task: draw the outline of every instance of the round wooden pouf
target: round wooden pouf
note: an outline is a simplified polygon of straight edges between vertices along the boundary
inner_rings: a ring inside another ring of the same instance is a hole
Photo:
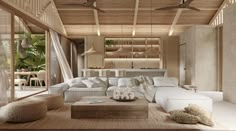
[[[10,103],[3,107],[2,106],[1,113],[4,113],[4,117],[3,115],[5,121],[8,122],[20,123],[29,122],[33,121],[38,120],[46,116],[47,110],[47,106],[45,102],[46,101],[31,99],[24,99],[26,100],[22,100]]]
[[[64,106],[64,100],[62,96],[61,95],[47,94],[41,94],[43,95],[38,95],[33,97],[33,98],[37,98],[41,100],[44,100],[45,101],[47,105],[47,109],[50,110],[57,109],[63,106]]]

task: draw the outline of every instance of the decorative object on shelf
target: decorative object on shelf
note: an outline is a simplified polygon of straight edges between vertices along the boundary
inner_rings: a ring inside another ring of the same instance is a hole
[[[124,87],[122,88],[119,87],[117,88],[113,91],[113,95],[112,99],[119,101],[125,101],[123,102],[128,101],[132,101],[136,99],[133,92],[131,92],[131,89],[127,87],[127,88]]]
[[[114,45],[115,45],[115,41],[113,40],[105,40],[105,46],[110,47]]]

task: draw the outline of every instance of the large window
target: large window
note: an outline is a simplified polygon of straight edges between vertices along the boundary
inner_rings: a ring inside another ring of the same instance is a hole
[[[14,38],[15,36],[14,43],[14,68],[15,80],[14,78],[15,86],[15,94],[16,98],[19,98],[34,94],[38,92],[42,91],[46,89],[46,66],[45,61],[46,63],[45,50],[45,31],[39,27],[23,19],[16,16],[15,15],[14,21],[15,19],[15,33]]]
[[[14,97],[14,93],[12,88],[11,87],[10,83],[11,83],[11,62],[12,64],[11,57],[11,15],[9,12],[5,11],[0,8],[0,71],[4,71],[6,74],[9,81],[9,84],[10,86],[8,87],[1,85],[0,89],[1,87],[0,97],[5,96],[3,95],[7,92],[4,91],[8,91],[8,96],[10,99],[10,96]],[[1,100],[5,99],[3,98],[1,98]],[[0,101],[1,104],[3,101]],[[0,78],[0,79],[4,79],[2,78]]]
[[[46,45],[45,30],[27,20],[21,18],[17,16],[13,16],[11,13],[0,8],[0,71],[5,71],[9,82],[10,87],[0,87],[7,90],[8,98],[10,100],[12,100],[32,95],[33,94],[41,92],[47,89],[47,83],[46,79],[47,74],[46,65]],[[1,92],[0,96],[2,96]]]

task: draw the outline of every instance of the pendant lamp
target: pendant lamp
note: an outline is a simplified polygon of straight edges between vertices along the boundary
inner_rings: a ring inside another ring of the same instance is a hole
[[[92,44],[91,48],[90,48],[82,54],[81,55],[81,56],[94,54],[97,53],[97,52],[94,47],[94,44]]]

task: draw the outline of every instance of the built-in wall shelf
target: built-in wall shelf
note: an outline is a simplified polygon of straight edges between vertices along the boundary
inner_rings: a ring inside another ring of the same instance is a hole
[[[104,63],[105,67],[110,68],[123,68],[121,67],[128,68],[159,68],[160,54],[160,38],[105,38],[105,44]]]

